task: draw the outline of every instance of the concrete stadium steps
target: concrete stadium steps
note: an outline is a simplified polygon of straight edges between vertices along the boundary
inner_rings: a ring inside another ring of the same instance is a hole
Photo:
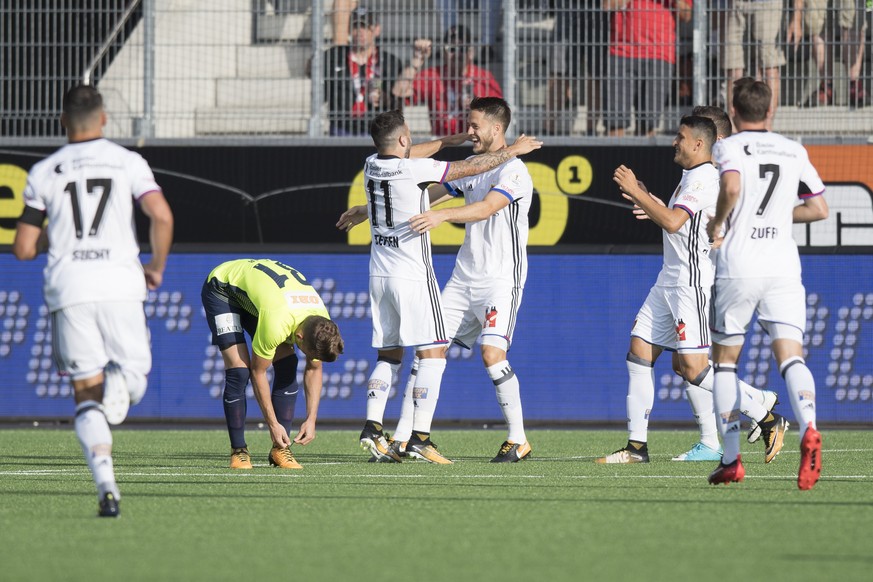
[[[235,50],[236,77],[247,79],[306,77],[306,68],[312,53],[310,45],[278,44],[260,44],[262,45],[238,46]]]
[[[199,108],[195,111],[194,122],[194,130],[197,135],[308,135],[311,113],[307,103],[307,108],[297,106],[275,107],[246,107],[242,106],[230,107]],[[411,131],[415,136],[428,136],[432,133],[427,106],[414,106],[406,108],[405,115]],[[326,135],[328,131],[327,113],[326,106],[322,106],[322,120],[321,131]]]
[[[282,135],[293,134],[304,135],[308,133],[311,114],[308,109],[276,108],[228,108],[200,108],[195,111],[194,129],[197,135]]]

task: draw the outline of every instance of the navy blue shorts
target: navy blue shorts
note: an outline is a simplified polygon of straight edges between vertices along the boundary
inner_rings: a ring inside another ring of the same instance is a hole
[[[244,332],[248,333],[251,338],[255,334],[258,318],[245,311],[229,291],[229,285],[214,278],[205,282],[202,288],[201,297],[206,316],[207,323],[212,333],[212,345],[216,345],[222,350],[237,344],[246,343]]]

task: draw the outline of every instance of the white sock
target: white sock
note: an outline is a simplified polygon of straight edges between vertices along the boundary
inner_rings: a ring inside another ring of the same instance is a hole
[[[759,421],[767,417],[767,409],[762,405],[763,401],[763,392],[736,378],[740,389],[740,411],[749,418]],[[709,371],[699,384],[700,387],[711,392],[713,388],[713,377],[712,366],[710,365]]]
[[[700,442],[716,451],[720,448],[717,425],[712,392],[686,381],[685,386],[686,395],[699,428],[700,436]]]
[[[740,391],[740,406],[742,414],[759,422],[767,417],[768,411],[763,404],[763,392],[760,390],[751,386],[738,378],[738,383]]]
[[[526,437],[524,429],[523,416],[520,394],[520,383],[508,361],[504,360],[486,368],[488,374],[494,384],[498,403],[508,426],[508,440],[514,443],[521,444],[526,442]]]
[[[393,438],[401,442],[407,442],[411,436],[414,413],[414,407],[413,394],[419,367],[419,358],[416,356],[413,362],[412,367],[404,393],[403,398],[400,417]]]
[[[116,499],[120,499],[120,493],[116,484],[111,454],[112,444],[112,435],[105,417],[97,401],[89,400],[78,404],[76,408],[75,425],[75,431],[79,440],[87,463],[98,491],[98,499],[108,492],[112,492]]]
[[[781,364],[780,371],[786,382],[789,396],[794,414],[800,426],[798,427],[799,437],[802,441],[809,423],[813,423],[811,427],[816,428],[815,387],[814,379],[804,360],[799,357],[792,357]]]
[[[425,358],[420,360],[418,373],[413,392],[414,411],[412,432],[431,433],[431,426],[436,406],[438,401],[442,376],[446,366],[446,360],[442,358]]]
[[[377,362],[369,378],[367,388],[367,407],[366,418],[381,425],[383,422],[383,418],[394,376],[396,375],[400,367],[400,362],[381,359]]]
[[[627,401],[628,428],[629,440],[647,442],[647,432],[649,417],[653,406],[655,393],[654,382],[654,370],[652,365],[644,365],[634,362],[626,361],[629,377]]]
[[[737,381],[736,365],[723,365],[715,369],[714,379],[713,394],[717,416],[716,420],[722,439],[724,449],[722,463],[726,465],[734,462],[739,454],[740,448],[740,424],[739,417],[740,393]]]

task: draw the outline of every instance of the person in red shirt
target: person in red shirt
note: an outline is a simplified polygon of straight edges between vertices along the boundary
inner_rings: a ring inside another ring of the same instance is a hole
[[[475,50],[469,30],[462,24],[450,28],[444,36],[443,47],[444,54],[442,65],[421,69],[432,53],[432,43],[430,39],[415,39],[413,47],[413,57],[394,87],[394,95],[405,99],[412,104],[425,104],[429,107],[432,131],[435,136],[446,136],[466,131],[466,112],[473,97],[503,97],[502,90],[491,72],[474,64]]]
[[[675,73],[676,53],[676,13],[682,22],[688,22],[692,15],[692,0],[604,0],[602,9],[612,11],[612,19],[608,66],[609,89],[607,103],[608,107],[606,125],[610,136],[623,136],[631,121],[631,107],[636,101],[636,134],[653,136],[657,133],[663,108],[670,89],[670,83]]]

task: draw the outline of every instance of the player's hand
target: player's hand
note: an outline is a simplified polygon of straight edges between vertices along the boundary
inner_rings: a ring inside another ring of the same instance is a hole
[[[534,137],[521,134],[512,145],[509,149],[512,150],[515,156],[523,155],[542,147],[543,142],[538,140]]]
[[[714,217],[710,216],[706,229],[713,250],[719,248],[723,242],[724,236],[723,225],[715,221]]]
[[[308,419],[302,422],[298,433],[294,439],[294,444],[306,445],[313,441],[316,435],[315,422]]]
[[[641,183],[636,177],[633,171],[628,167],[621,165],[614,171],[613,180],[619,187],[622,194],[627,194],[633,196],[637,196],[641,193],[649,193],[643,184],[640,188]]]
[[[621,196],[633,204],[632,212],[634,216],[637,220],[649,220],[650,218],[646,212],[637,204],[631,196],[621,191]]]
[[[348,232],[355,226],[368,219],[367,209],[366,205],[359,205],[351,208],[344,212],[340,217],[335,226],[339,229]]]
[[[415,232],[422,234],[437,227],[445,221],[440,212],[431,210],[414,216],[409,219],[410,226]]]
[[[291,441],[284,427],[277,422],[273,425],[271,425],[269,429],[271,438],[274,445],[280,448],[285,448],[291,445]]]
[[[156,290],[161,286],[163,278],[163,269],[158,269],[150,263],[143,266],[144,276],[149,290]]]

